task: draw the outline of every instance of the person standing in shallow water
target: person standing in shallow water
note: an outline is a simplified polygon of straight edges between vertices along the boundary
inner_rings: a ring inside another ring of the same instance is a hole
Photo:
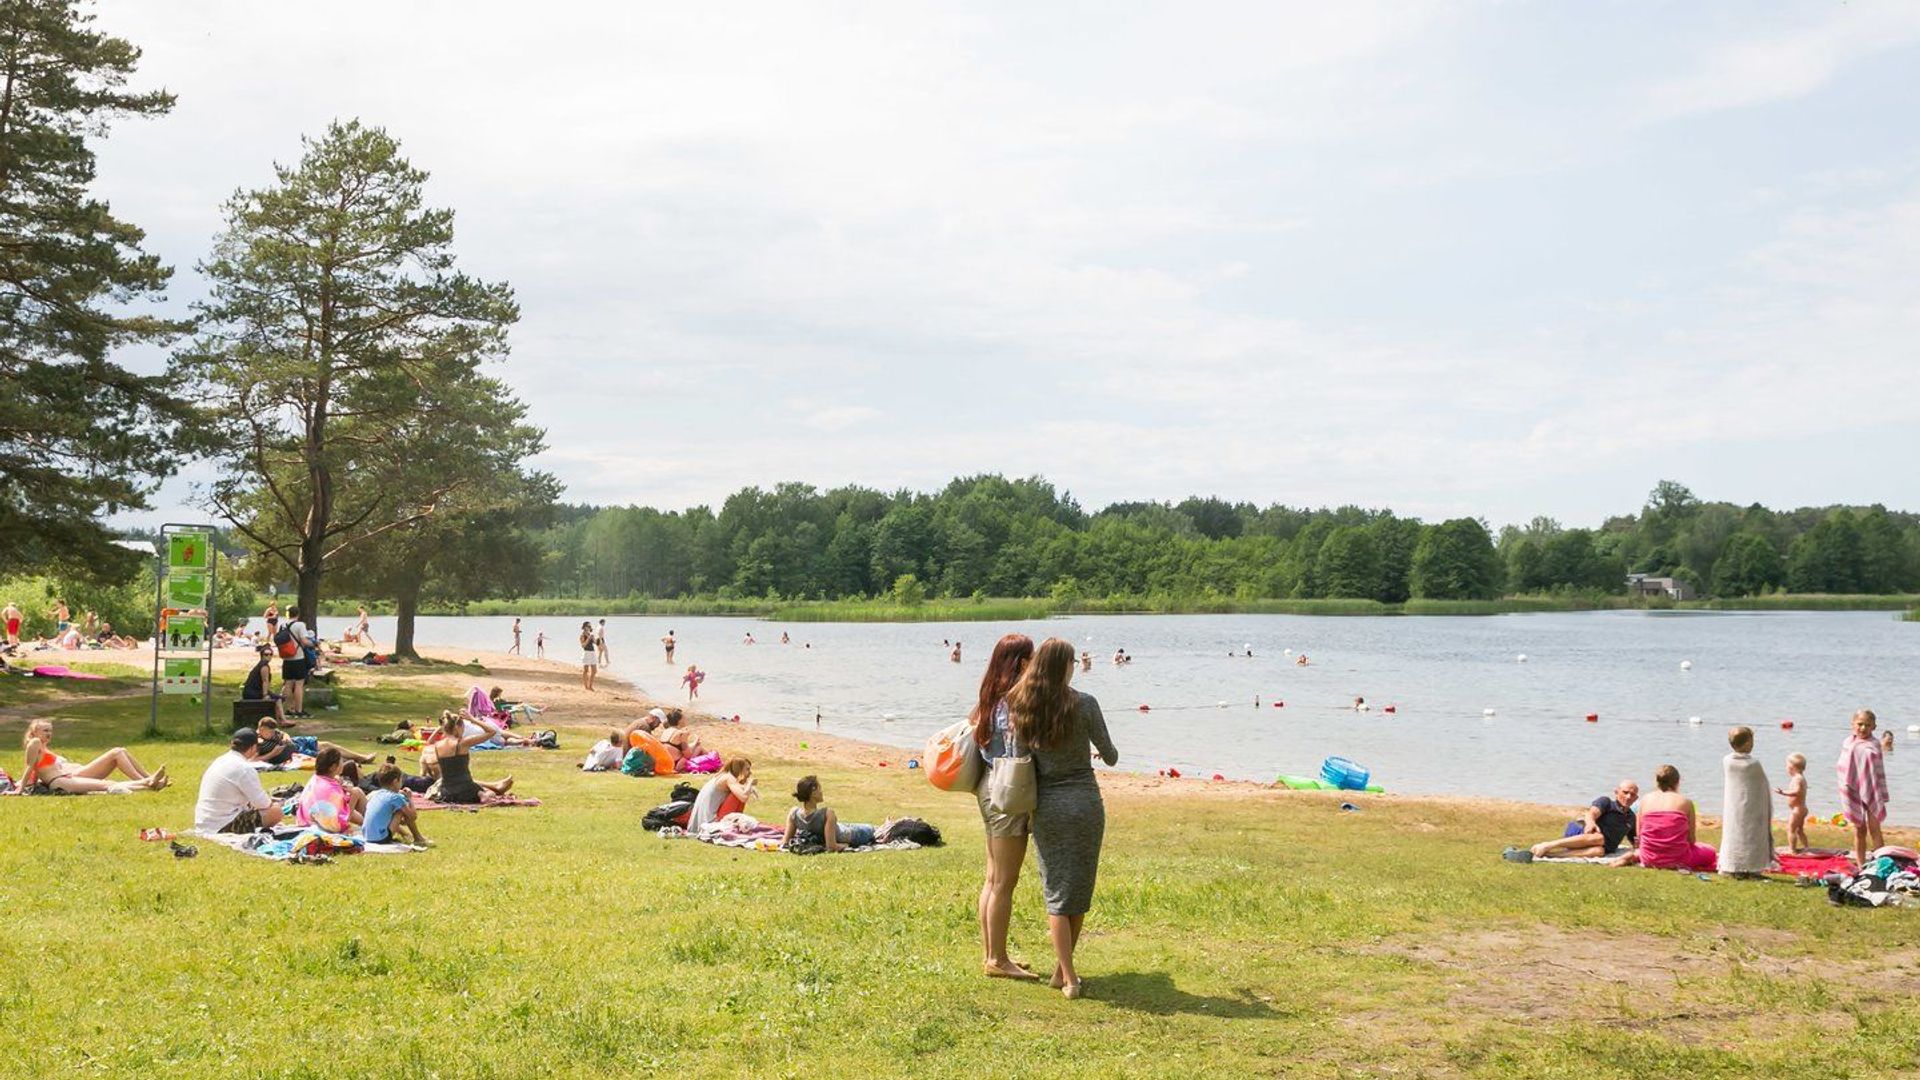
[[[594,630],[590,621],[583,622],[579,635],[579,644],[582,651],[582,666],[583,688],[588,691],[593,691],[595,678],[597,671],[599,654],[596,647]]]
[[[508,650],[508,655],[517,655],[521,653],[522,626],[520,617],[515,617],[511,628],[512,642]]]
[[[1050,983],[1071,1000],[1082,996],[1082,983],[1073,960],[1094,891],[1105,826],[1104,804],[1089,756],[1090,746],[1109,767],[1119,761],[1097,700],[1068,686],[1077,663],[1073,644],[1055,637],[1042,643],[1007,697],[1012,731],[1021,749],[1032,756],[1036,782],[1036,802],[1032,817],[1032,837],[1038,860],[1057,968]]]

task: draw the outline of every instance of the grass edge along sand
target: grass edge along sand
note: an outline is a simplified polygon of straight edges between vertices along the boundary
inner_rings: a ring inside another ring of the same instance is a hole
[[[813,771],[850,821],[910,812],[941,825],[949,846],[917,852],[806,858],[660,841],[637,826],[670,782],[579,774],[572,766],[599,725],[639,703],[613,685],[603,707],[554,706],[566,750],[480,756],[479,775],[513,771],[543,807],[426,815],[433,852],[312,867],[279,866],[211,847],[184,861],[133,837],[142,825],[183,826],[213,742],[183,737],[140,743],[146,701],[75,700],[48,707],[72,756],[119,742],[171,762],[181,784],[160,795],[0,801],[0,903],[18,918],[0,946],[0,1058],[21,1075],[337,1076],[339,1071],[406,1076],[771,1075],[1426,1075],[1734,1076],[1905,1072],[1920,1062],[1907,1014],[1920,937],[1911,911],[1832,909],[1812,890],[1647,871],[1501,863],[1499,846],[1556,832],[1567,810],[1463,799],[1357,798],[1102,773],[1110,817],[1100,885],[1081,953],[1089,999],[980,978],[973,913],[982,849],[974,806],[899,768],[900,751],[795,731],[702,721],[708,742],[754,756],[769,819],[784,811],[793,778]],[[341,712],[315,722],[318,733],[368,748],[365,737],[450,702],[467,672],[396,669],[347,675]],[[1015,954],[1049,970],[1032,860],[1016,899]],[[490,679],[512,670],[567,683],[565,667],[483,655]],[[0,745],[17,746],[22,719],[5,720]]]

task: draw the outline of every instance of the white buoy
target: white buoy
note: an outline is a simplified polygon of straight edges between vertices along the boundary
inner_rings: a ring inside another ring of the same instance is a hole
[[[883,722],[891,722],[895,720],[895,714],[889,713],[883,713],[882,718]]]
[[[1679,665],[1681,670],[1686,671],[1690,671],[1694,665],[1690,659],[1688,660],[1682,660]]]
[[[1484,708],[1482,713],[1483,717],[1492,717],[1496,715],[1495,710],[1490,707],[1488,708]]]
[[[1217,708],[1224,708],[1228,707],[1228,703],[1225,701],[1217,701]]]
[[[1528,662],[1528,655],[1523,653],[1516,656],[1516,662],[1520,663],[1524,663]]]
[[[1908,725],[1907,730],[1909,734],[1920,734],[1920,725]]]
[[[1698,726],[1702,724],[1703,722],[1702,718],[1698,716],[1690,716],[1687,722],[1691,725]]]
[[[1293,651],[1290,647],[1283,650],[1283,655],[1289,656],[1293,655]]]

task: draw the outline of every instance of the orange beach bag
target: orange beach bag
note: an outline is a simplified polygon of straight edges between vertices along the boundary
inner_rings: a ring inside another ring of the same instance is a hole
[[[971,722],[964,720],[937,732],[928,740],[922,760],[928,779],[936,788],[947,791],[972,792],[977,788],[982,772],[982,761],[977,744],[973,740]]]

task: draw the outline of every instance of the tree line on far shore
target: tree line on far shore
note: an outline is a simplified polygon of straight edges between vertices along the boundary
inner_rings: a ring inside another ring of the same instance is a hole
[[[1091,514],[1042,478],[967,477],[931,494],[788,484],[737,491],[716,510],[559,506],[556,480],[525,465],[546,443],[516,394],[488,370],[505,356],[519,311],[511,287],[464,274],[454,259],[454,213],[427,200],[426,177],[383,129],[346,119],[303,141],[297,162],[273,165],[271,182],[233,193],[198,270],[205,296],[183,313],[156,313],[172,270],[142,248],[144,234],[94,195],[94,143],[117,121],[163,116],[175,101],[166,91],[129,91],[139,49],[98,30],[76,0],[18,0],[0,9],[0,47],[10,79],[0,101],[0,447],[0,587],[38,620],[56,595],[75,608],[108,611],[123,632],[150,631],[152,575],[102,522],[115,512],[146,508],[154,484],[191,460],[214,465],[201,501],[225,524],[219,543],[235,560],[220,620],[252,605],[246,586],[290,585],[288,600],[312,615],[325,594],[390,601],[401,619],[394,651],[409,654],[417,610],[493,597],[803,599],[968,597],[1466,600],[1539,592],[1621,593],[1628,572],[1674,576],[1723,597],[1775,592],[1892,593],[1920,588],[1920,521],[1879,507],[1773,510],[1699,501],[1681,485],[1662,482],[1642,509],[1587,531],[1542,518],[1494,533],[1477,518],[1425,523],[1381,509],[1262,507],[1210,498],[1112,505]],[[115,362],[116,350],[140,345],[169,351],[165,374],[139,374]]]
[[[719,507],[667,512],[648,507],[561,507],[532,540],[542,551],[541,595],[585,598],[684,597],[820,599],[996,596],[1071,599],[1114,597],[1351,598],[1397,603],[1412,599],[1464,600],[1537,593],[1612,595],[1626,592],[1628,573],[1675,577],[1701,594],[1743,598],[1772,592],[1902,594],[1920,588],[1920,517],[1875,506],[1776,510],[1700,500],[1678,482],[1662,481],[1638,511],[1608,519],[1599,529],[1567,528],[1545,516],[1497,531],[1470,517],[1428,524],[1376,508],[1309,509],[1192,497],[1177,503],[1117,503],[1090,514],[1047,481],[986,475],[954,480],[938,493],[885,492],[853,487],[822,491],[798,482],[740,490]]]

